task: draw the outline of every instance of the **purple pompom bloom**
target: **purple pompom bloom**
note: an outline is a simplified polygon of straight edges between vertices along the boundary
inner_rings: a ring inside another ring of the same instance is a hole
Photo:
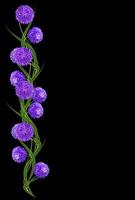
[[[26,66],[30,64],[32,60],[32,53],[31,49],[30,49],[26,47],[18,47],[20,48],[16,48],[11,51],[10,56],[11,61],[16,64],[22,66]]]
[[[30,6],[26,5],[23,5],[19,6],[16,10],[15,15],[16,13],[16,19],[19,23],[24,24],[28,24],[32,22],[34,17],[34,12],[32,8]]]
[[[39,162],[35,164],[34,171],[35,176],[39,178],[43,178],[47,177],[49,173],[49,169],[48,165],[42,162]]]
[[[20,123],[19,123],[14,126],[11,131],[11,133],[14,138],[19,140],[20,141],[24,142],[28,141],[32,138],[34,134],[34,130],[32,125],[28,123],[24,122]]]
[[[20,82],[26,79],[25,78],[25,77],[23,73],[19,71],[15,70],[17,71],[12,72],[10,76],[10,79],[11,85],[15,86]]]
[[[12,158],[15,162],[20,163],[24,162],[26,160],[27,156],[27,152],[23,147],[19,146],[15,147],[12,151]]]
[[[44,110],[41,104],[37,102],[35,102],[31,104],[28,110],[29,115],[33,118],[39,118],[43,115],[44,111]]]
[[[40,103],[44,102],[45,101],[47,97],[47,93],[46,92],[43,88],[39,87],[38,87],[36,88],[35,89],[33,95],[33,97],[32,97],[34,101],[36,101]]]
[[[28,38],[31,43],[38,43],[42,41],[43,39],[43,33],[41,29],[37,27],[34,27],[30,29],[28,33]]]
[[[27,100],[31,98],[33,96],[34,88],[32,84],[30,82],[26,81],[21,81],[21,82],[17,84],[16,89],[16,94],[19,98],[23,100]]]

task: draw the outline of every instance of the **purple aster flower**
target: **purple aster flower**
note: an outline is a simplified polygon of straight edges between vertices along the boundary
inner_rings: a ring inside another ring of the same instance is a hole
[[[20,163],[24,162],[26,160],[27,156],[27,152],[23,147],[19,146],[15,147],[12,151],[12,158],[15,162]]]
[[[33,9],[29,6],[27,5],[23,5],[19,6],[16,10],[15,15],[16,13],[16,19],[19,23],[24,24],[28,24],[32,22],[35,14],[34,13]]]
[[[12,72],[10,76],[10,79],[11,85],[15,86],[20,82],[26,79],[25,78],[25,77],[23,73],[19,71],[15,70],[17,71]]]
[[[45,101],[47,97],[47,93],[46,92],[43,88],[39,87],[36,87],[33,94],[33,97],[32,97],[34,101],[36,101],[40,103],[44,102]]]
[[[34,27],[30,29],[28,33],[28,38],[31,43],[38,43],[42,41],[43,39],[43,33],[41,29],[37,27]]]
[[[48,165],[42,162],[39,162],[35,164],[34,171],[35,176],[39,178],[43,178],[47,177],[49,173],[49,169]]]
[[[35,102],[31,104],[28,110],[29,115],[33,118],[39,118],[43,115],[44,111],[44,110],[41,104],[37,102]]]
[[[28,141],[32,138],[34,134],[34,130],[32,125],[28,123],[24,122],[20,123],[19,123],[14,126],[11,131],[11,133],[14,138],[19,140],[20,141],[24,142]]]
[[[13,49],[10,54],[10,58],[12,62],[18,65],[22,66],[26,66],[30,64],[32,60],[32,53],[31,49],[30,49],[26,47],[20,47]]]
[[[21,82],[17,84],[16,89],[16,94],[19,98],[23,100],[27,100],[31,98],[33,96],[34,88],[32,84],[30,82],[26,81],[21,81]]]

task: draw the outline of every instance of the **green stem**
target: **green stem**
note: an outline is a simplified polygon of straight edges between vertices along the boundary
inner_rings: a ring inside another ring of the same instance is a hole
[[[26,163],[24,169],[24,174],[23,172],[24,180],[23,182],[25,190],[26,191],[28,192],[30,190],[30,186],[29,186],[31,182],[31,179],[33,175],[33,172],[36,161],[36,159],[35,159],[40,150],[42,145],[41,144],[40,137],[39,139],[38,131],[35,125],[31,119],[29,117],[27,113],[26,106],[27,103],[29,102],[27,100],[26,105],[22,99],[21,101],[20,99],[21,111],[23,121],[25,121],[33,125],[35,135],[34,139],[35,145],[34,149],[34,153],[32,153],[32,145],[30,150],[25,143],[21,143],[28,152],[30,156],[29,160]],[[28,173],[30,169],[31,169],[30,174],[28,179]]]
[[[30,77],[28,72],[22,67],[18,65],[18,66],[20,69],[24,74],[28,80],[32,83],[33,82],[31,77]]]

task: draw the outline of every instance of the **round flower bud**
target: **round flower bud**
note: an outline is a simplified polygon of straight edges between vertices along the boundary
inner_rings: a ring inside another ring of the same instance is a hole
[[[41,29],[37,27],[34,27],[30,29],[27,36],[28,36],[29,41],[32,43],[38,43],[42,41],[43,39],[43,33]]]
[[[10,54],[10,58],[12,62],[18,65],[22,66],[26,66],[30,64],[32,60],[32,53],[31,49],[30,49],[26,47],[20,47],[13,49]]]
[[[12,151],[12,158],[15,162],[20,163],[24,162],[26,160],[27,156],[27,152],[23,147],[19,146],[15,147]]]
[[[32,98],[33,92],[34,92],[34,88],[32,84],[30,82],[26,81],[21,81],[16,87],[16,94],[19,98],[23,100],[27,100],[31,98]]]
[[[23,73],[19,71],[15,70],[17,71],[12,72],[10,76],[10,81],[11,85],[15,86],[20,82],[26,79],[25,78],[25,77]]]
[[[31,104],[28,110],[29,115],[33,118],[36,119],[34,118],[39,118],[43,115],[44,111],[44,110],[41,104],[36,102],[35,102]]]
[[[11,131],[11,133],[14,138],[19,140],[20,141],[25,142],[31,140],[34,134],[34,130],[32,125],[28,123],[24,122],[20,123],[19,123],[14,126]]]
[[[19,23],[24,24],[28,24],[32,22],[35,14],[34,13],[33,9],[29,6],[27,5],[23,5],[19,6],[16,10],[15,15],[16,13],[16,19]]]
[[[45,101],[47,97],[47,93],[46,92],[43,88],[39,87],[36,87],[34,90],[32,98],[33,98],[33,100],[38,102],[41,103]]]
[[[34,171],[34,175],[39,178],[43,178],[47,177],[49,173],[49,169],[48,165],[42,162],[39,162],[35,164]]]

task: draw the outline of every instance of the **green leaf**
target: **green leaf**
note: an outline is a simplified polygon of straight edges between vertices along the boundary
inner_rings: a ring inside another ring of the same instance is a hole
[[[31,103],[31,99],[27,100],[27,101],[25,105],[26,110],[27,110]]]
[[[24,32],[24,36],[26,36],[32,24],[32,22],[29,24],[28,25],[25,30]]]
[[[34,155],[31,160],[32,168],[31,167],[31,172],[29,178],[29,182],[30,180],[33,175],[33,173],[36,161],[35,159],[35,155]]]
[[[21,38],[20,38],[16,35],[7,27],[6,27],[9,33],[13,35],[15,38],[21,42]]]
[[[25,143],[20,141],[21,145],[26,149],[29,154],[31,150],[29,149]]]
[[[30,180],[30,184],[31,183],[39,179],[38,177],[34,177]]]
[[[31,49],[33,55],[34,63],[37,64],[38,64],[37,56],[35,51],[31,45],[27,42],[24,42],[24,44],[26,47]]]
[[[39,149],[38,147],[38,151],[37,149],[35,156],[39,155],[38,154],[42,149],[45,144],[45,140],[46,141],[45,139],[43,143],[40,147]]]
[[[32,77],[32,82],[34,82],[40,74],[42,71],[44,67],[43,65],[42,67],[38,73],[37,74],[33,74],[35,75]]]
[[[29,73],[22,67],[18,65],[18,66],[23,73],[25,74],[26,78],[30,80],[31,83],[32,81],[31,77],[29,77]]]
[[[24,33],[21,26],[21,24],[19,24],[20,29],[22,34],[21,42],[21,46],[24,47],[25,46],[25,42],[27,38],[27,34],[30,27],[32,23],[28,24],[28,25],[25,30]]]
[[[30,195],[35,198],[35,196],[32,192],[29,186],[30,185],[26,186],[24,185],[23,187],[24,191]]]
[[[20,117],[22,117],[20,113],[18,112],[7,103],[7,106],[16,114]]]
[[[26,192],[32,196],[35,197],[31,190],[29,185],[30,183],[27,178],[28,170],[30,164],[30,160],[28,160],[25,165],[23,173],[23,188],[25,191]]]

